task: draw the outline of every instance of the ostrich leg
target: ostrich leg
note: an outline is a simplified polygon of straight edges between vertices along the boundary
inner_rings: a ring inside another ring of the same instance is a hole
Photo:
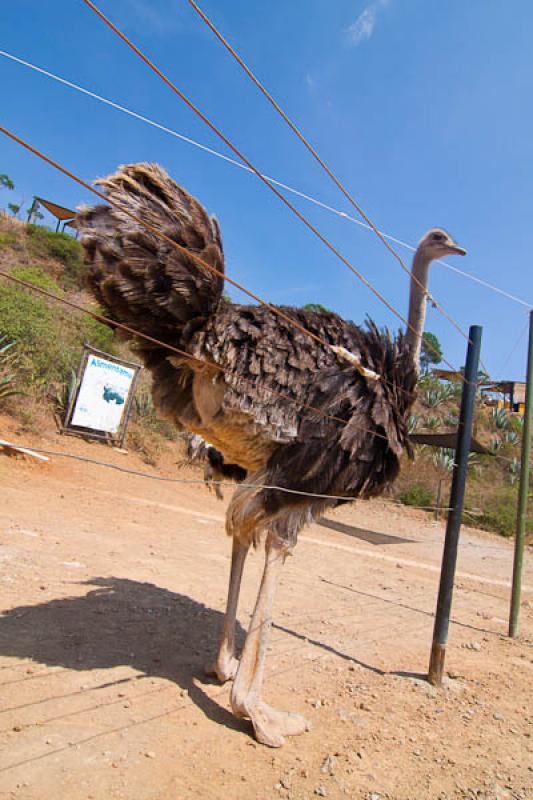
[[[284,742],[284,737],[288,735],[298,735],[309,729],[309,722],[300,714],[278,711],[266,704],[261,698],[261,692],[268,634],[271,626],[272,607],[278,578],[288,551],[287,546],[269,534],[266,544],[265,566],[260,588],[247,637],[234,683],[232,688],[231,701],[233,710],[236,716],[249,718],[253,725],[257,740],[262,743],[272,747],[280,747]]]
[[[244,565],[249,548],[249,543],[243,544],[235,537],[233,537],[231,568],[226,611],[221,641],[217,658],[215,663],[206,667],[207,674],[215,674],[222,683],[234,678],[239,663],[235,653],[235,632],[236,618],[240,588]]]

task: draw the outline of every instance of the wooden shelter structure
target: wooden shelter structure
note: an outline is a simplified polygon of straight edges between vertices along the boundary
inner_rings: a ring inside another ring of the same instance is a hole
[[[482,398],[487,405],[496,405],[516,412],[523,413],[525,401],[525,396],[526,386],[525,382],[514,381],[510,380],[494,381],[487,376],[487,379],[479,381],[479,387]],[[433,369],[432,374],[439,379],[452,382],[463,380],[462,372],[442,369]]]
[[[56,231],[58,233],[62,222],[62,231],[67,226],[76,230],[76,236],[77,234],[77,230],[75,220],[76,212],[51,201],[37,196],[34,198],[57,220]]]

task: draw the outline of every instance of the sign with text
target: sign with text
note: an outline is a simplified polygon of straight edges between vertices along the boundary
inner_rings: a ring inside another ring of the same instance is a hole
[[[127,408],[129,395],[136,373],[135,369],[93,354],[89,354],[71,420],[72,425],[113,434],[117,433],[120,427],[125,409]]]

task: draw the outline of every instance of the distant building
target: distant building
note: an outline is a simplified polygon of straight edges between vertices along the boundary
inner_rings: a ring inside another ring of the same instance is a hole
[[[488,377],[479,381],[479,386],[482,398],[486,404],[508,409],[523,414],[524,412],[526,386],[525,382],[512,381],[508,380],[500,381],[493,381]],[[432,374],[441,380],[453,382],[462,380],[463,376],[462,372],[442,369],[433,369]]]

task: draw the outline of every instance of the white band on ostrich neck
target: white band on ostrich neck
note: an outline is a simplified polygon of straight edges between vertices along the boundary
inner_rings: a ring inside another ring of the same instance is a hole
[[[348,362],[357,369],[357,370],[361,375],[370,380],[376,381],[380,380],[380,376],[375,372],[363,366],[357,356],[342,346],[336,346],[330,345],[331,349],[339,358]]]

